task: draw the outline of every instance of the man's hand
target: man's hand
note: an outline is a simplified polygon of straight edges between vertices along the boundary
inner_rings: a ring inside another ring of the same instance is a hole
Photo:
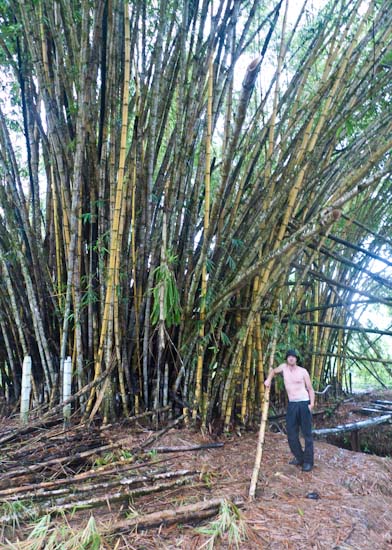
[[[271,379],[268,378],[264,381],[264,385],[268,388],[272,387],[271,386]]]
[[[314,404],[309,404],[308,407],[309,407],[309,411],[312,412],[314,408]]]

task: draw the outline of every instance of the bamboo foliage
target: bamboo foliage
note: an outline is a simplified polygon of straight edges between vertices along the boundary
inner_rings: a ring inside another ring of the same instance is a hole
[[[110,375],[76,403],[91,420],[96,413],[109,422],[116,414],[126,415],[174,403],[208,426],[216,417],[228,430],[233,422],[253,423],[264,397],[264,360],[272,338],[271,321],[280,311],[276,358],[280,361],[283,348],[290,342],[301,350],[306,365],[322,386],[336,375],[343,383],[348,362],[331,360],[361,347],[382,362],[382,345],[361,327],[354,309],[374,303],[390,306],[390,194],[392,113],[388,101],[390,91],[392,6],[385,0],[377,2],[334,0],[318,11],[303,3],[294,22],[288,1],[188,2],[88,1],[12,1],[5,5],[0,22],[1,70],[9,100],[0,103],[0,296],[3,393],[10,402],[19,398],[22,356],[31,355],[34,401],[54,403],[60,400],[65,357],[73,357],[74,390],[99,379],[115,363]],[[374,274],[374,262],[384,262],[385,272]]]

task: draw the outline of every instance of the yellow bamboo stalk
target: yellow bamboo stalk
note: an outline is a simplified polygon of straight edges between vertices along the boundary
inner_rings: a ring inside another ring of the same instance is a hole
[[[245,338],[240,348],[239,352],[234,359],[233,362],[234,367],[230,371],[225,384],[222,400],[222,411],[225,411],[225,420],[224,427],[228,431],[231,420],[235,396],[235,389],[238,382],[241,369],[242,361],[245,351],[246,342]],[[237,329],[240,330],[242,323],[242,318],[240,310],[236,309],[236,321]],[[238,291],[236,302],[240,303],[240,294]]]
[[[270,278],[273,274],[272,270],[274,265],[274,260],[270,260],[261,273],[257,290],[252,300],[251,310],[250,311],[243,331],[243,335],[242,339],[239,343],[236,353],[237,358],[243,355],[250,329],[254,321],[259,315],[258,309],[263,296],[264,290],[268,284]],[[233,379],[230,372],[226,383],[233,383]],[[261,374],[263,368],[261,363],[259,367],[260,371],[260,377],[264,378],[264,374]],[[275,248],[279,247],[279,242],[275,243]],[[233,388],[230,387],[230,391],[228,389],[228,393],[232,392]],[[225,419],[229,418],[226,411]],[[234,362],[235,366],[238,363]],[[229,426],[226,423],[226,428]]]
[[[136,161],[136,147],[134,147],[131,159],[131,221],[130,225],[131,239],[132,276],[133,284],[133,292],[135,316],[135,341],[136,353],[135,357],[136,365],[136,370],[138,374],[138,390],[135,394],[134,401],[135,414],[139,414],[140,408],[140,391],[143,386],[143,382],[141,366],[140,339],[140,328],[139,315],[141,299],[141,288],[139,289],[137,278],[137,258],[136,235],[136,186],[137,182]],[[139,81],[137,77],[137,71],[135,71],[135,114],[139,119],[140,94],[139,89]]]
[[[236,382],[240,366],[249,334],[255,318],[258,314],[258,307],[263,291],[267,284],[270,276],[273,265],[273,261],[270,261],[265,268],[261,275],[257,295],[253,297],[251,310],[249,313],[247,321],[233,361],[234,367],[230,372],[227,378],[222,401],[222,411],[225,411],[225,424],[224,424],[226,431],[229,427],[233,404],[234,390],[234,386]]]
[[[136,163],[133,170],[132,185],[132,190],[131,237],[132,261],[133,292],[134,299],[135,319],[135,333],[136,355],[136,362],[139,381],[139,389],[142,388],[143,381],[142,380],[141,364],[140,345],[140,334],[139,311],[139,302],[140,304],[137,281],[137,261],[136,240],[135,229],[136,209],[135,204],[136,182]],[[139,398],[139,393],[135,393],[135,414],[138,414],[140,405]]]
[[[65,257],[67,261],[68,256],[68,252],[70,244],[70,235],[69,218],[67,205],[65,196],[65,192],[63,187],[61,187],[61,198],[63,218],[62,217],[63,234],[65,253]]]
[[[122,114],[122,124],[120,146],[120,154],[117,178],[117,185],[111,235],[110,252],[107,285],[102,323],[98,350],[95,365],[94,380],[96,380],[101,374],[104,345],[109,324],[113,318],[113,299],[114,285],[116,278],[116,272],[119,268],[118,255],[118,242],[120,235],[120,225],[123,196],[126,152],[128,123],[129,86],[130,76],[130,36],[128,4],[124,3],[124,42],[125,51],[124,72],[123,91]],[[90,413],[95,393],[95,387],[90,394],[86,409],[86,414]]]
[[[55,247],[56,261],[57,283],[57,291],[59,306],[61,309],[62,301],[62,290],[61,286],[62,280],[62,262],[61,249],[60,228],[58,212],[58,200],[56,188],[54,180],[54,176],[53,165],[50,168],[50,175],[52,192],[53,202],[53,216],[55,236]],[[60,333],[60,343],[62,338]]]
[[[121,394],[123,412],[126,417],[129,416],[129,412],[127,402],[127,398],[125,384],[123,367],[121,358],[121,354],[120,341],[121,335],[119,317],[119,300],[118,302],[119,282],[117,275],[114,293],[114,333],[116,353],[119,382],[120,396]]]
[[[125,416],[129,416],[129,412],[128,408],[124,374],[121,356],[121,342],[122,336],[120,328],[119,311],[119,295],[121,287],[120,274],[120,263],[123,236],[126,222],[127,200],[122,200],[121,206],[119,232],[117,241],[116,260],[116,268],[114,278],[114,299],[113,307],[114,327],[113,325],[114,332],[115,348],[116,352],[119,381],[119,387],[122,400],[122,407]],[[123,189],[123,196],[127,199],[128,187],[128,181],[126,178]]]
[[[259,395],[260,403],[262,403],[264,395],[264,374],[263,353],[262,348],[261,329],[261,325],[260,314],[256,313],[254,325],[254,338],[255,346],[257,357],[257,367],[256,369],[258,381],[258,391]],[[256,276],[254,281],[253,290],[253,294],[252,301],[256,300],[258,294],[259,288],[260,280],[259,276]]]
[[[249,377],[249,389],[248,408],[247,419],[248,423],[251,423],[254,417],[256,410],[257,406],[256,391],[256,376],[254,356],[252,356],[250,376]],[[254,334],[253,337],[254,339]]]
[[[248,338],[247,347],[246,362],[243,377],[242,392],[241,415],[241,421],[244,425],[246,421],[246,416],[248,405],[248,391],[250,382],[251,368],[253,349],[253,331],[251,327]]]
[[[256,347],[257,357],[257,372],[258,386],[259,400],[261,404],[263,399],[265,390],[264,381],[265,376],[264,371],[264,366],[262,345],[261,332],[261,323],[259,314],[256,318],[256,322],[254,326],[255,334]]]
[[[253,344],[254,342],[257,354],[257,367],[260,401],[261,404],[264,394],[264,373],[261,338],[261,326],[260,315],[256,313],[255,318],[250,321],[248,337],[247,341],[249,347],[247,349],[247,361],[251,361],[245,365],[246,377],[244,373],[243,387],[244,385],[244,392],[248,390],[249,382],[246,378],[248,378],[250,374],[250,369],[253,350]],[[259,288],[259,276],[256,276],[253,282],[252,297],[252,303],[256,299]],[[241,416],[244,420],[246,412],[246,394],[243,395],[241,410]],[[250,396],[254,397],[253,392]]]
[[[262,457],[266,426],[268,416],[269,404],[270,388],[266,388],[264,395],[264,399],[262,407],[262,414],[259,431],[255,462],[252,474],[249,492],[249,497],[252,501],[255,496]],[[278,334],[277,325],[276,325],[272,342],[270,358],[269,359],[269,370],[273,369]]]
[[[207,258],[202,267],[201,284],[200,311],[199,344],[198,349],[196,375],[194,409],[193,407],[192,417],[195,421],[198,409],[202,410],[202,384],[203,362],[204,350],[205,320],[206,306],[205,302],[207,293]],[[208,80],[207,120],[206,145],[205,185],[204,225],[204,238],[207,238],[209,227],[210,203],[210,189],[211,173],[210,169],[211,163],[212,118],[213,90],[213,59],[211,54],[209,59]]]
[[[234,402],[235,393],[235,389],[239,376],[241,368],[244,351],[244,346],[241,346],[234,363],[234,368],[231,369],[225,385],[224,394],[222,400],[222,409],[225,413],[224,429],[228,430],[230,425],[232,414]]]
[[[257,446],[255,463],[251,479],[251,482],[249,492],[249,497],[252,501],[254,499],[257,486],[258,478],[262,459],[263,447],[265,436],[266,424],[268,416],[269,406],[270,388],[266,388],[263,401],[262,408],[261,423],[260,423]]]
[[[295,156],[295,164],[300,165],[306,154],[311,153],[315,146],[326,119],[328,113],[336,92],[341,84],[346,69],[353,49],[356,45],[364,24],[364,18],[359,26],[355,36],[346,52],[337,72],[337,75],[319,114],[316,112],[307,125],[304,134],[298,155]],[[286,231],[288,222],[295,213],[297,197],[302,187],[309,164],[307,161],[301,168],[299,173],[290,192],[282,223],[279,230],[275,248],[277,247],[283,238]],[[327,68],[330,68],[338,53],[336,48],[330,55],[325,67],[325,70],[322,79],[326,80],[328,76]],[[311,129],[315,121],[317,115],[318,119],[313,133]]]

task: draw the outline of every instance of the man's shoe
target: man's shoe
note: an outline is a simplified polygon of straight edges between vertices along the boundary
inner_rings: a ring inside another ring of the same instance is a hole
[[[306,472],[310,472],[313,468],[313,465],[308,463],[304,463],[302,466],[302,471]]]
[[[295,458],[293,459],[289,462],[290,465],[301,466],[303,465],[303,462],[298,460],[298,459]]]

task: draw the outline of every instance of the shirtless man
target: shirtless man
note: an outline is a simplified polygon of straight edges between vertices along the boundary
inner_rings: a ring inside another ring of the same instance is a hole
[[[286,362],[271,370],[265,382],[265,387],[270,387],[273,377],[279,373],[283,374],[284,382],[289,401],[286,418],[287,424],[287,434],[289,446],[295,458],[289,463],[295,465],[302,466],[303,471],[308,472],[312,470],[313,466],[313,445],[311,411],[314,407],[315,393],[307,370],[297,365],[298,354],[293,350],[289,350],[286,355]],[[300,427],[305,441],[305,448],[303,451],[299,438],[299,429]]]

